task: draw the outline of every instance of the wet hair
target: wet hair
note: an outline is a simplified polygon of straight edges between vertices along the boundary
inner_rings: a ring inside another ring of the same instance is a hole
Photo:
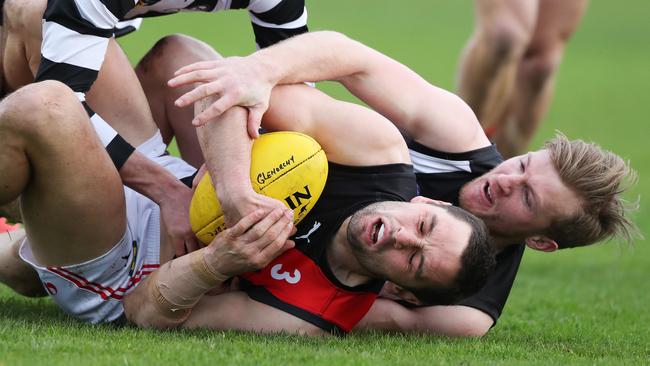
[[[446,287],[414,288],[404,287],[413,294],[423,303],[429,305],[448,305],[457,303],[479,291],[484,285],[496,265],[495,250],[489,239],[489,232],[483,221],[460,207],[444,205],[438,205],[444,208],[454,217],[469,224],[471,232],[468,244],[461,256],[460,269],[451,284]]]

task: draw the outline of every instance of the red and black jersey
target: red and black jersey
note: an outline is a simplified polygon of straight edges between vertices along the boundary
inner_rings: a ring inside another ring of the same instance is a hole
[[[416,195],[416,183],[412,165],[397,164],[363,167],[353,167],[330,163],[328,178],[322,195],[311,211],[297,227],[297,233],[291,238],[296,242],[296,247],[284,253],[260,271],[245,274],[241,276],[243,290],[253,299],[287,312],[332,333],[347,333],[360,321],[370,308],[384,283],[384,279],[378,279],[359,286],[350,287],[343,284],[334,276],[327,261],[326,250],[343,222],[355,212],[373,203],[383,201],[408,201]]]

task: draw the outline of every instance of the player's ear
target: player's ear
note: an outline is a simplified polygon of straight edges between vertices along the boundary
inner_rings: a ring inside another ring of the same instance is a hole
[[[413,198],[412,198],[410,202],[415,203],[425,203],[430,204],[447,205],[451,205],[453,204],[444,201],[436,200],[427,197],[421,196],[417,196]]]
[[[546,252],[552,252],[556,251],[559,247],[557,243],[552,239],[545,236],[535,236],[531,237],[525,238],[525,242],[528,247],[535,250]]]

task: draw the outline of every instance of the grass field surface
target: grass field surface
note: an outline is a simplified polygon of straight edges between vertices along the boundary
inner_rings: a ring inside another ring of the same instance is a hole
[[[384,334],[354,334],[344,338],[310,339],[293,336],[262,336],[232,332],[190,331],[159,332],[85,325],[65,317],[49,300],[29,300],[13,295],[6,287],[0,286],[0,366],[41,364],[52,365],[93,364],[99,365],[222,364],[281,365],[292,364],[337,365],[501,364],[568,364],[633,365],[650,363],[650,251],[645,240],[638,240],[633,248],[617,242],[600,244],[592,248],[563,251],[551,254],[527,252],[503,316],[493,330],[483,339],[453,339],[416,335]],[[593,1],[569,45],[558,77],[556,94],[550,111],[533,145],[537,147],[558,128],[570,137],[595,141],[629,159],[639,174],[639,182],[628,198],[641,197],[641,209],[634,217],[642,231],[649,233],[650,212],[643,199],[649,190],[650,160],[648,123],[650,114],[650,1],[632,0],[625,2]],[[313,1],[308,1],[311,30],[336,29],[356,38],[410,66],[432,83],[453,90],[456,67],[460,51],[472,28],[472,4],[468,1]],[[179,31],[198,37],[213,45],[224,55],[247,54],[253,50],[252,34],[246,13],[180,15],[146,20],[141,31],[120,42],[134,63],[162,35]],[[321,87],[339,98],[350,98],[340,87],[328,84]]]

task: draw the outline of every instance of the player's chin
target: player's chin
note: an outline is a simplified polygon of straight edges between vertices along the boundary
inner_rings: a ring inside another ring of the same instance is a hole
[[[347,236],[348,243],[350,244],[351,248],[358,252],[362,252],[362,253],[367,251],[367,246],[363,243],[362,236],[363,231],[359,230],[349,230]]]

